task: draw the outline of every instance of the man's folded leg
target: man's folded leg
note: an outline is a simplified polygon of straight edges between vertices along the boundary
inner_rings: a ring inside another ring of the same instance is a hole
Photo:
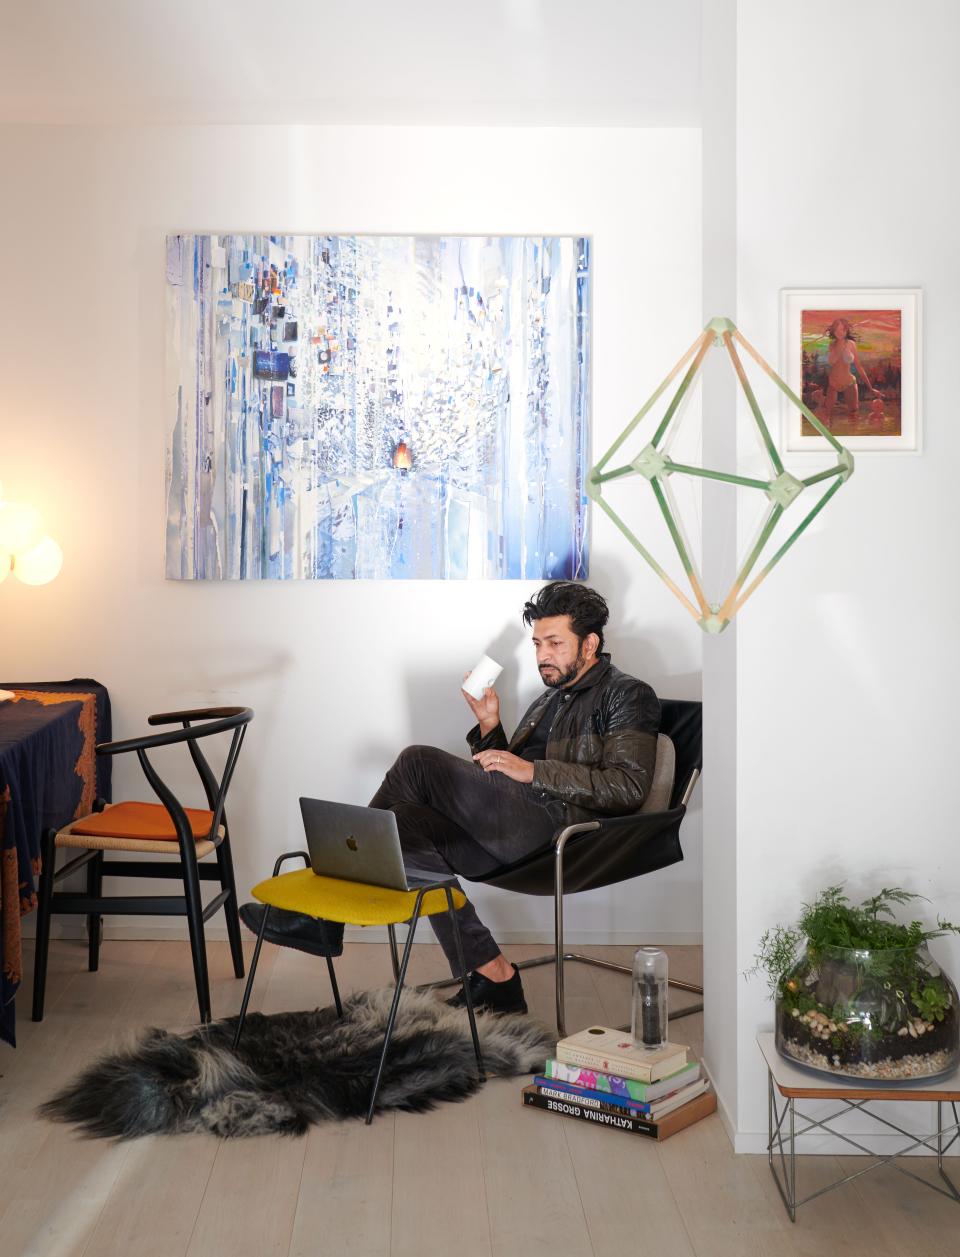
[[[487,773],[471,760],[461,758],[434,747],[417,745],[405,748],[387,772],[369,806],[394,810],[398,804],[424,805],[441,818],[445,825],[431,828],[431,836],[442,849],[448,845],[462,861],[455,870],[465,876],[482,875],[503,864],[508,864],[548,844],[562,821],[563,806],[559,801],[547,802],[526,785],[495,772]]]
[[[396,815],[406,867],[410,876],[421,880],[447,878],[457,874],[479,876],[496,866],[491,856],[464,831],[433,809],[420,804],[398,803],[392,809]],[[471,994],[475,1008],[501,1013],[525,1013],[527,1008],[518,971],[504,962],[498,945],[489,930],[480,919],[470,899],[456,912],[465,968],[469,975]],[[449,913],[437,913],[428,918],[454,976],[460,976],[453,925]],[[508,981],[494,981],[476,971],[498,960],[511,974]],[[462,989],[447,1003],[455,1007],[466,1007]]]
[[[490,932],[480,919],[471,901],[467,902],[456,914],[461,936],[465,968],[469,976],[470,992],[475,1010],[502,1013],[527,1013],[527,1008],[519,972],[515,965],[511,965],[512,975],[507,981],[494,981],[477,971],[481,966],[488,965],[502,955],[500,949]],[[440,913],[430,917],[431,924],[454,975],[459,977],[453,926],[448,913]],[[466,998],[462,988],[445,1003],[453,1007],[466,1008]]]

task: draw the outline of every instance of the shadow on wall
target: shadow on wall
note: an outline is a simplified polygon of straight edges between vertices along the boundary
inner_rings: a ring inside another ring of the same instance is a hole
[[[293,655],[286,649],[266,649],[256,645],[250,646],[248,657],[244,658],[244,643],[231,643],[229,668],[223,666],[224,652],[206,654],[197,649],[190,658],[188,671],[183,666],[183,645],[167,638],[149,646],[150,667],[157,676],[181,673],[189,677],[189,685],[169,693],[163,699],[166,711],[211,706],[240,705],[253,706],[252,696],[256,693],[259,709],[264,707],[264,695],[270,695],[272,708],[277,709],[283,694],[282,679],[296,664]]]
[[[665,635],[661,626],[655,640],[643,618],[622,616],[618,592],[628,588],[635,569],[607,556],[593,559],[589,584],[606,598],[610,607],[610,620],[605,633],[605,649],[611,653],[613,663],[622,670],[651,684],[661,698],[699,700],[702,695],[702,676],[700,672],[677,673],[672,660],[689,655],[689,644],[681,641],[680,627],[683,621],[677,620],[676,651],[671,634]]]
[[[253,707],[255,716],[245,735],[244,763],[257,757],[257,749],[282,726],[284,694],[281,678],[293,667],[293,658],[287,650],[263,650],[255,646],[244,660],[241,646],[232,647],[230,668],[219,667],[216,660],[197,651],[191,656],[188,669],[183,668],[182,647],[163,643],[149,650],[150,672],[144,678],[141,692],[147,709],[128,712],[123,704],[114,698],[114,737],[127,737],[172,730],[147,726],[148,713],[235,706]],[[188,787],[195,792],[198,787],[196,771],[181,745],[159,748],[150,754],[161,774],[169,774],[173,789]],[[230,740],[216,736],[201,749],[216,771],[221,770]],[[123,788],[132,788],[142,794],[142,773],[131,755],[129,764],[123,764],[118,775]],[[190,682],[177,687],[155,684],[152,680],[181,672]],[[241,772],[233,789],[234,796],[243,793],[242,780],[248,775]],[[201,797],[190,796],[190,806],[206,806]]]
[[[450,673],[425,670],[409,673],[406,680],[408,728],[411,743],[433,745],[462,757],[469,757],[466,734],[476,721],[460,689],[461,682],[484,653],[503,665],[504,671],[496,686],[500,699],[504,726],[509,736],[516,722],[513,716],[520,702],[518,694],[520,677],[515,661],[518,651],[526,641],[526,631],[520,623],[506,624],[485,646],[482,642],[470,643],[473,654]]]

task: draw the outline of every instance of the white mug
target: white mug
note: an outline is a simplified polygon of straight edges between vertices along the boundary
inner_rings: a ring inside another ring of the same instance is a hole
[[[493,686],[503,670],[501,666],[484,653],[462,686],[463,690],[476,700],[482,699],[486,688]]]

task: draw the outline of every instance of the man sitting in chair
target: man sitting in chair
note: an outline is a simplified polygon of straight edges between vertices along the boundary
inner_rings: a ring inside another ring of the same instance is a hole
[[[478,701],[463,691],[477,722],[467,735],[472,761],[429,746],[406,747],[391,767],[369,805],[395,812],[406,867],[418,873],[479,878],[550,844],[558,828],[580,821],[633,813],[643,805],[653,777],[660,719],[660,703],[650,686],[618,670],[603,651],[603,630],[609,614],[605,599],[593,589],[575,582],[557,581],[544,586],[523,608],[522,619],[531,629],[538,667],[547,691],[534,701],[509,742],[500,721],[498,696],[490,687]],[[508,962],[469,901],[457,914],[474,1007],[500,1013],[527,1011],[518,969]],[[458,971],[450,918],[444,912],[429,918],[454,974]],[[447,1003],[464,1006],[463,990]]]

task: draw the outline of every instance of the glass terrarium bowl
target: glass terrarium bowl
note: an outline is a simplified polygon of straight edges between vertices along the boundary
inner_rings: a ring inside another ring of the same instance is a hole
[[[960,1025],[957,988],[935,963],[925,946],[868,951],[833,947],[815,948],[808,943],[806,951],[779,981],[776,1000],[776,1046],[782,1055],[804,1066],[828,1074],[884,1083],[937,1077],[952,1071],[960,1061]]]

